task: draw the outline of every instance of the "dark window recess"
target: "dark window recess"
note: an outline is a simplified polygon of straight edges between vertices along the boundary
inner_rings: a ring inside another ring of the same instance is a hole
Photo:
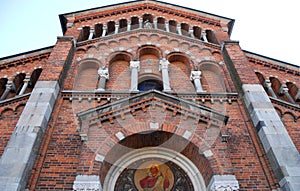
[[[148,80],[141,82],[138,86],[138,90],[141,91],[146,91],[154,89],[157,90],[161,91],[163,90],[163,86],[157,81],[153,80]]]

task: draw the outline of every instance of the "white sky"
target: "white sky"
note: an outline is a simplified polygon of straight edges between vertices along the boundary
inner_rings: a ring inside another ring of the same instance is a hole
[[[188,0],[184,1],[174,0],[163,0],[166,2],[179,5],[230,18],[235,20],[231,40],[238,40],[242,49],[265,56],[286,62],[296,65],[300,65],[300,33],[300,25],[299,21],[300,17],[299,4],[297,0],[243,0]],[[1,0],[0,5],[0,40],[1,44],[0,49],[0,58],[45,47],[54,45],[58,36],[62,36],[62,32],[58,15],[61,14],[123,2],[127,0],[34,0]]]

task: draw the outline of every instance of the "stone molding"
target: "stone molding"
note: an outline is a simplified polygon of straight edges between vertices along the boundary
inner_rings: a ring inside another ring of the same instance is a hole
[[[102,191],[102,189],[100,181],[100,177],[95,175],[77,175],[73,185],[73,190],[76,191]]]
[[[214,175],[211,180],[207,190],[210,191],[238,191],[239,189],[239,184],[235,176],[236,175]]]

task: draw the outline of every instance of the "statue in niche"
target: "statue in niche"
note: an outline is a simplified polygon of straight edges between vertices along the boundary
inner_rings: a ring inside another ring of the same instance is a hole
[[[149,20],[145,20],[147,21],[144,21],[144,28],[147,29],[152,29],[153,28],[152,25]]]

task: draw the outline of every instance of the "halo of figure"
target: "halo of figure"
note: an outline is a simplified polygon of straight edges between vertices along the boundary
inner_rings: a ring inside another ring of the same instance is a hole
[[[166,191],[167,187],[168,189],[170,185],[170,182],[168,176],[168,168],[164,174],[161,171],[159,165],[153,164],[151,165],[150,165],[147,171],[147,175],[139,181],[140,185],[143,190],[144,191]]]

